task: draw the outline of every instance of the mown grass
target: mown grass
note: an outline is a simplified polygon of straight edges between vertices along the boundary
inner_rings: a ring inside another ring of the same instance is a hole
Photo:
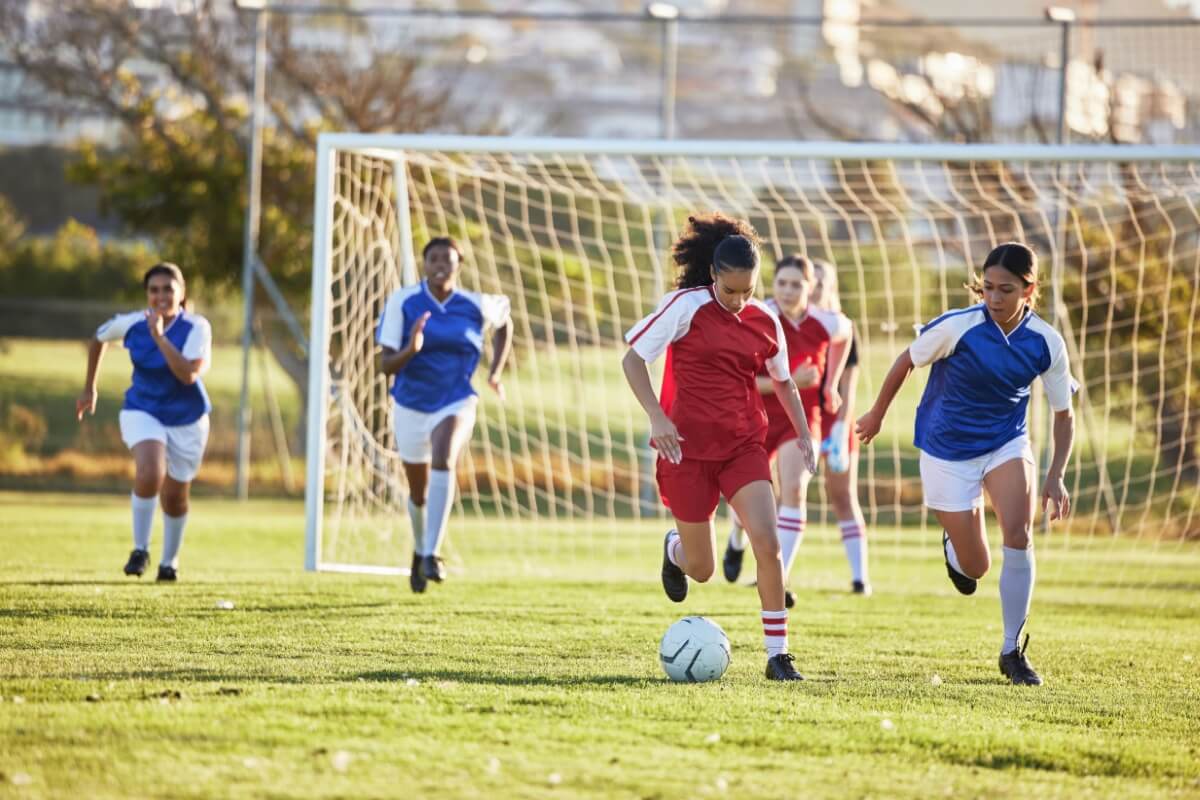
[[[1031,656],[1048,681],[1038,690],[1004,685],[994,665],[1000,634],[994,575],[972,599],[956,596],[944,577],[934,535],[913,530],[873,530],[875,597],[850,597],[834,531],[814,525],[796,569],[792,645],[808,681],[787,687],[764,682],[754,592],[720,582],[696,587],[682,606],[667,602],[656,580],[660,528],[655,522],[599,528],[571,519],[526,530],[518,523],[455,519],[450,581],[417,597],[401,579],[302,572],[302,510],[299,503],[196,501],[178,585],[157,585],[118,574],[128,548],[126,501],[121,497],[0,493],[0,797],[462,797],[887,797],[970,796],[1151,797],[1200,795],[1200,701],[1195,690],[1200,674],[1200,548],[1193,544],[1058,537],[1038,541],[1040,579],[1031,622]],[[656,641],[670,622],[687,613],[718,619],[732,638],[734,663],[715,685],[668,684],[656,665]]]

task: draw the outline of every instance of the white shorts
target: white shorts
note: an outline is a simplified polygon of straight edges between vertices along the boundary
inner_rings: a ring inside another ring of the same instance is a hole
[[[150,440],[162,442],[166,449],[167,474],[174,480],[183,483],[192,481],[199,470],[209,434],[209,418],[206,414],[196,421],[186,425],[168,427],[147,412],[133,410],[122,410],[119,415],[119,423],[123,442],[131,449],[140,442]]]
[[[450,416],[458,416],[462,424],[470,428],[474,426],[478,396],[472,395],[432,412],[423,412],[404,407],[393,402],[393,422],[397,450],[403,462],[415,464],[431,462],[432,454],[431,435],[436,426]]]
[[[990,453],[971,459],[959,461],[943,460],[922,451],[920,457],[920,471],[924,493],[924,504],[931,509],[951,512],[971,510],[982,505],[983,478],[991,471],[1002,464],[1015,459],[1022,459],[1034,465],[1035,460],[1028,437],[1023,435],[1010,441]]]

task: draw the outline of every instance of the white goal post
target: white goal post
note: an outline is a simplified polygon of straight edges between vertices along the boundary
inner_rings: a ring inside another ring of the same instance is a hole
[[[1196,447],[1200,389],[1196,287],[1200,280],[1200,147],[986,145],[801,142],[602,140],[329,133],[319,136],[315,190],[311,327],[307,414],[306,569],[402,575],[410,546],[404,480],[392,444],[387,386],[374,367],[374,326],[388,293],[418,280],[417,252],[430,236],[452,234],[466,245],[465,286],[513,297],[514,359],[507,407],[484,398],[474,441],[459,466],[459,511],[527,524],[583,518],[611,527],[616,520],[659,515],[641,420],[615,368],[621,333],[674,283],[667,252],[687,214],[716,210],[750,219],[764,239],[766,288],[774,259],[797,250],[834,263],[864,354],[858,408],[867,407],[882,376],[878,366],[908,344],[913,325],[969,300],[960,287],[992,245],[1022,238],[1039,252],[1044,289],[1038,310],[1063,333],[1083,388],[1070,487],[1082,512],[1081,531],[1137,533],[1165,524],[1190,531],[1197,524]],[[911,419],[897,407],[878,442],[864,454],[859,476],[869,519],[898,523],[924,520],[911,445]],[[1044,445],[1048,423],[1043,401],[1032,403],[1034,442]]]

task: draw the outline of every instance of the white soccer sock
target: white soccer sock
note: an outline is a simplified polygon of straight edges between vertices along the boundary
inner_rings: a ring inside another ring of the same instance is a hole
[[[148,550],[150,543],[155,511],[159,502],[156,496],[144,498],[131,492],[132,526],[134,548],[140,550]]]
[[[852,581],[868,583],[867,548],[865,525],[856,519],[838,521],[846,557],[852,574]]]
[[[668,560],[677,567],[682,568],[680,553],[682,546],[681,537],[676,530],[672,530],[667,542],[666,549]]]
[[[177,517],[169,515],[164,510],[163,517],[163,547],[160,565],[177,568],[179,551],[181,547],[184,530],[187,520],[187,513]]]
[[[764,644],[768,658],[788,652],[788,611],[785,609],[777,611],[762,610],[762,617],[764,636]]]
[[[419,555],[424,555],[423,550],[425,530],[425,511],[424,506],[417,506],[410,497],[407,504],[412,528],[413,542],[413,551]]]
[[[778,511],[778,527],[784,576],[786,580],[790,573],[795,555],[802,541],[806,522],[806,508],[783,506]]]
[[[431,470],[428,482],[423,555],[437,555],[444,538],[449,516],[452,509],[455,486],[452,473],[447,470]]]
[[[1028,616],[1035,579],[1035,562],[1033,549],[1031,545],[1028,549],[1002,548],[1004,558],[999,583],[1004,633],[1002,653],[1010,652],[1018,646],[1018,638]]]
[[[730,514],[731,528],[728,543],[730,548],[737,551],[741,551],[745,549],[747,544],[747,540],[743,533],[743,527],[739,518],[735,510],[730,507]]]
[[[957,556],[953,546],[952,540],[947,537],[945,539],[945,549],[950,566],[957,572],[965,576],[966,574],[960,566]]]

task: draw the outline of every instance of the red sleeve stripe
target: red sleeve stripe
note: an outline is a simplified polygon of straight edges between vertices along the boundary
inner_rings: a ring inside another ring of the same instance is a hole
[[[695,288],[678,292],[663,308],[652,317],[642,329],[629,340],[628,344],[632,347],[641,337],[644,333],[648,331],[661,316],[677,301],[686,294],[703,289],[708,287],[695,287]]]

